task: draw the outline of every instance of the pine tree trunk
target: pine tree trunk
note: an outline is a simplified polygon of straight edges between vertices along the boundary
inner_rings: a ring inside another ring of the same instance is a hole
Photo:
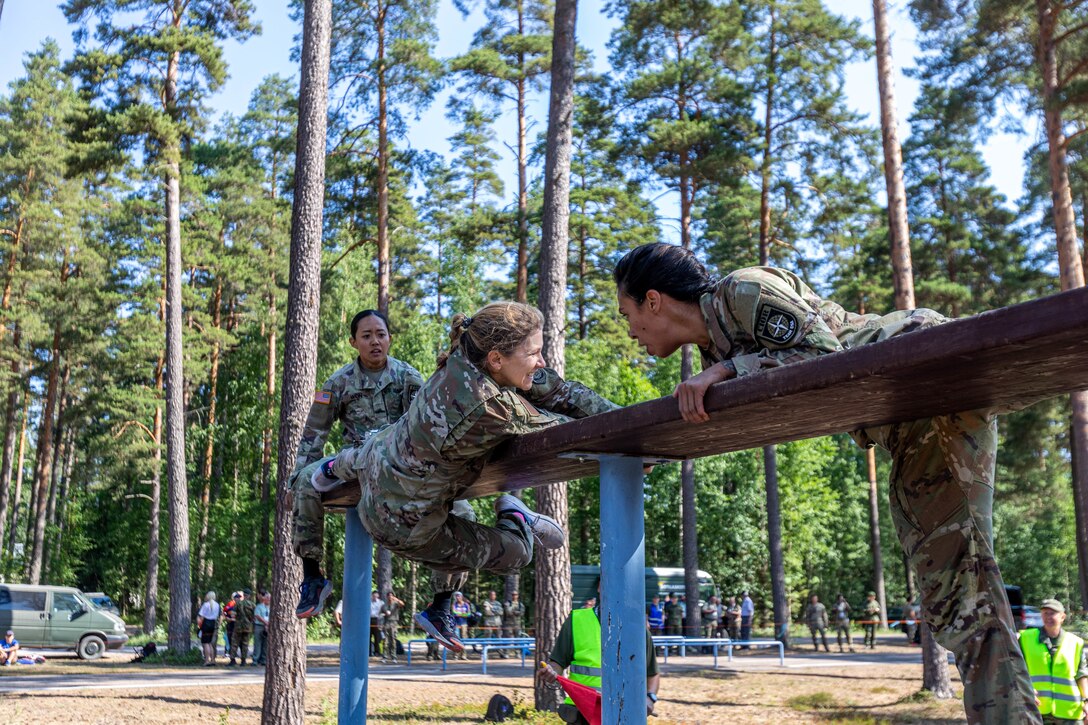
[[[18,506],[18,500],[13,500],[10,495],[14,469],[15,449],[16,436],[20,426],[22,416],[18,406],[19,393],[13,380],[13,390],[8,394],[5,416],[5,433],[3,445],[2,460],[0,464],[0,549],[5,541],[6,525],[9,513],[9,507],[13,509]]]
[[[384,314],[388,314],[390,295],[391,273],[391,254],[390,250],[388,198],[389,194],[389,155],[386,72],[385,57],[385,26],[387,7],[384,0],[379,0],[376,4],[377,14],[375,28],[377,36],[376,71],[378,98],[378,148],[377,189],[377,241],[378,263],[378,309]]]
[[[889,231],[896,303],[897,310],[914,309],[914,294],[912,264],[907,220],[906,197],[903,177],[901,148],[898,136],[890,40],[885,0],[873,0],[877,65],[885,175],[888,204]]]
[[[64,535],[66,528],[66,517],[70,486],[71,473],[74,466],[75,450],[75,429],[70,427],[66,436],[64,460],[60,466],[61,470],[59,498],[57,514],[57,531],[54,546],[54,553],[59,558],[63,549]]]
[[[1058,251],[1061,286],[1062,291],[1083,287],[1085,280],[1078,242],[1069,181],[1059,82],[1059,73],[1055,40],[1061,8],[1047,0],[1036,0],[1039,27],[1038,58],[1043,86],[1043,106],[1048,149],[1048,166],[1054,222]],[[1088,511],[1088,390],[1071,393],[1071,447],[1074,451],[1072,477],[1074,495],[1078,509],[1083,512]],[[1077,522],[1077,543],[1082,601],[1088,601],[1088,521],[1080,515]]]
[[[191,610],[191,570],[189,524],[189,501],[185,453],[182,328],[180,198],[180,146],[164,149],[167,160],[165,213],[166,217],[166,356],[165,395],[168,506],[170,518],[169,549],[168,553],[170,602],[168,626],[168,647],[178,654],[190,650]],[[168,61],[165,98],[165,107],[171,112],[176,108],[179,54],[174,52]],[[180,25],[180,16],[175,15],[175,26]]]
[[[577,0],[557,0],[555,5],[551,79],[544,180],[544,198],[539,277],[539,305],[544,317],[543,358],[562,375],[565,369],[566,299],[570,208],[569,204],[574,98]],[[565,546],[554,550],[537,549],[536,580],[536,668],[545,661],[571,608],[570,548]],[[536,489],[538,510],[567,528],[570,523],[566,481]],[[537,680],[534,693],[534,703],[538,710],[555,711],[561,701],[557,691]],[[519,295],[523,285],[519,246]],[[523,219],[520,200],[525,190],[521,185],[519,196],[519,222]],[[519,117],[523,110],[519,93]],[[519,124],[519,135],[525,130]]]
[[[517,68],[520,75],[516,84],[517,106],[516,110],[517,118],[518,148],[517,160],[518,168],[518,239],[515,301],[524,303],[528,301],[528,176],[526,79],[526,65],[524,52],[518,52]],[[525,33],[523,0],[517,0],[517,12],[518,36],[522,37]],[[551,114],[549,108],[549,125]],[[555,42],[553,33],[553,47]]]
[[[197,572],[201,581],[206,582],[210,577],[210,567],[207,553],[211,496],[211,484],[215,443],[215,435],[217,408],[217,389],[220,361],[220,345],[217,334],[222,328],[222,278],[217,274],[215,287],[210,306],[213,330],[217,333],[210,352],[209,389],[209,397],[207,421],[207,436],[201,474],[202,478],[200,520],[198,541]],[[220,237],[220,249],[224,246],[222,237]]]
[[[59,378],[60,328],[58,323],[54,328],[54,332],[46,393],[38,438],[37,460],[33,485],[35,493],[34,514],[32,534],[32,547],[27,580],[32,584],[40,584],[43,571],[44,551],[44,539],[47,510],[47,501],[51,478],[54,438],[55,412]]]
[[[311,403],[317,368],[317,352],[321,286],[320,267],[321,260],[331,16],[331,0],[305,0],[294,198],[292,210],[290,268],[277,465],[276,517],[274,530],[272,596],[268,645],[269,649],[262,709],[263,725],[294,725],[305,720],[304,698],[306,674],[304,628],[294,614],[295,594],[302,575],[301,563],[291,550],[291,510],[286,476],[292,471],[304,421]]]
[[[150,499],[150,518],[148,540],[148,553],[145,583],[144,633],[150,633],[154,630],[157,620],[160,531],[162,438],[162,406],[156,405],[153,424],[153,443],[154,447]],[[160,358],[157,377],[157,390],[162,390],[162,358]]]
[[[950,672],[948,664],[948,651],[939,645],[931,633],[928,624],[922,619],[919,624],[923,664],[923,689],[929,691],[936,699],[948,699],[955,696],[951,685]]]
[[[16,541],[19,524],[19,514],[21,506],[21,500],[24,472],[24,467],[26,443],[27,412],[29,401],[29,391],[24,391],[21,409],[25,412],[21,416],[17,462],[15,470],[15,486],[13,494],[12,517],[10,532],[9,551],[14,555]]]
[[[272,443],[272,428],[265,428],[262,433],[261,482],[261,519],[259,559],[259,574],[263,581],[268,581],[268,557],[270,549],[270,494]],[[266,410],[266,420],[270,422],[273,416],[275,391],[277,338],[276,331],[276,307],[273,277],[268,295],[269,304],[268,308],[269,314],[267,341]]]
[[[886,600],[879,517],[879,503],[877,473],[877,468],[874,448],[870,447],[866,452],[869,488],[869,513],[870,537],[873,565],[873,588],[877,595],[877,600],[881,608],[880,623],[883,628],[888,628],[887,604]]]

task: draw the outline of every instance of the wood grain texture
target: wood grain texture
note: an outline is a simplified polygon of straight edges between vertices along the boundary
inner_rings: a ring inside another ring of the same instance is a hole
[[[677,459],[694,458],[983,407],[1012,408],[1088,387],[1088,287],[1001,309],[991,311],[904,336],[718,384],[707,393],[706,406],[712,421],[701,425],[685,424],[672,397],[662,398],[523,436],[499,448],[466,497],[474,497],[596,475],[596,461],[561,457],[575,453],[612,453]],[[352,506],[358,499],[358,485],[350,484],[325,494],[328,507]]]

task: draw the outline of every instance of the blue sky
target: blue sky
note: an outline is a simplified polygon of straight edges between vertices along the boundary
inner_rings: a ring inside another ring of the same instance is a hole
[[[210,103],[218,112],[242,113],[261,78],[274,73],[297,78],[298,67],[290,61],[290,47],[299,28],[289,17],[287,0],[254,0],[264,33],[243,44],[229,43],[225,49],[231,77]],[[66,55],[72,52],[71,30],[57,4],[38,0],[6,0],[0,24],[0,83],[3,87],[22,74],[23,54],[38,48],[46,37],[57,39]],[[993,184],[1013,202],[1021,195],[1024,170],[1023,156],[1031,141],[1038,136],[1038,123],[1029,119],[1025,136],[995,132],[982,151],[991,169]],[[479,10],[465,19],[452,6],[452,0],[440,0],[438,57],[449,57],[465,51],[484,18]],[[591,49],[598,67],[607,68],[607,39],[616,22],[603,13],[604,0],[581,0],[577,34],[580,43]],[[455,131],[444,116],[447,93],[442,95],[411,125],[408,144],[444,154],[449,148],[445,139]],[[874,126],[879,122],[875,62],[851,64],[846,73],[848,99],[854,109],[867,115]],[[894,60],[898,67],[908,67],[919,52],[915,42],[915,30],[901,3],[891,7]],[[866,34],[872,34],[871,0],[838,0],[832,5],[837,13],[859,19]],[[899,72],[896,80],[897,102],[900,119],[909,117],[917,93],[918,83]],[[509,149],[499,146],[503,159],[501,169],[508,192],[516,187],[514,161]],[[546,98],[538,97],[529,110],[536,125],[530,129],[531,135],[543,130],[547,115]],[[514,138],[514,120],[511,112],[500,121],[496,131],[500,143]],[[674,216],[674,205],[667,196],[658,201],[661,217]],[[901,120],[900,138],[908,136],[910,127]]]

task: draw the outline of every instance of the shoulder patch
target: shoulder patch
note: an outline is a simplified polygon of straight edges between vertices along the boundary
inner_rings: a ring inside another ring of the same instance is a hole
[[[546,369],[540,368],[535,371],[533,375],[533,384],[543,384],[547,382],[547,374]]]
[[[757,337],[761,337],[774,343],[783,345],[789,343],[795,336],[799,328],[799,321],[794,313],[772,304],[765,304],[760,307],[758,315],[755,333]]]
[[[314,403],[323,404],[327,405],[331,403],[331,395],[329,392],[321,390],[316,392],[314,398]]]

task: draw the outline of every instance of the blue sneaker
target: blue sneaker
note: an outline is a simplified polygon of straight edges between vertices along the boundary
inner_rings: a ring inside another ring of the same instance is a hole
[[[332,592],[332,582],[326,578],[305,578],[300,586],[300,600],[296,610],[296,616],[301,619],[310,618],[318,615],[323,611],[325,602]]]
[[[435,640],[452,651],[458,653],[463,651],[464,647],[461,641],[456,635],[452,617],[447,610],[435,608],[433,605],[413,616],[414,621]]]

